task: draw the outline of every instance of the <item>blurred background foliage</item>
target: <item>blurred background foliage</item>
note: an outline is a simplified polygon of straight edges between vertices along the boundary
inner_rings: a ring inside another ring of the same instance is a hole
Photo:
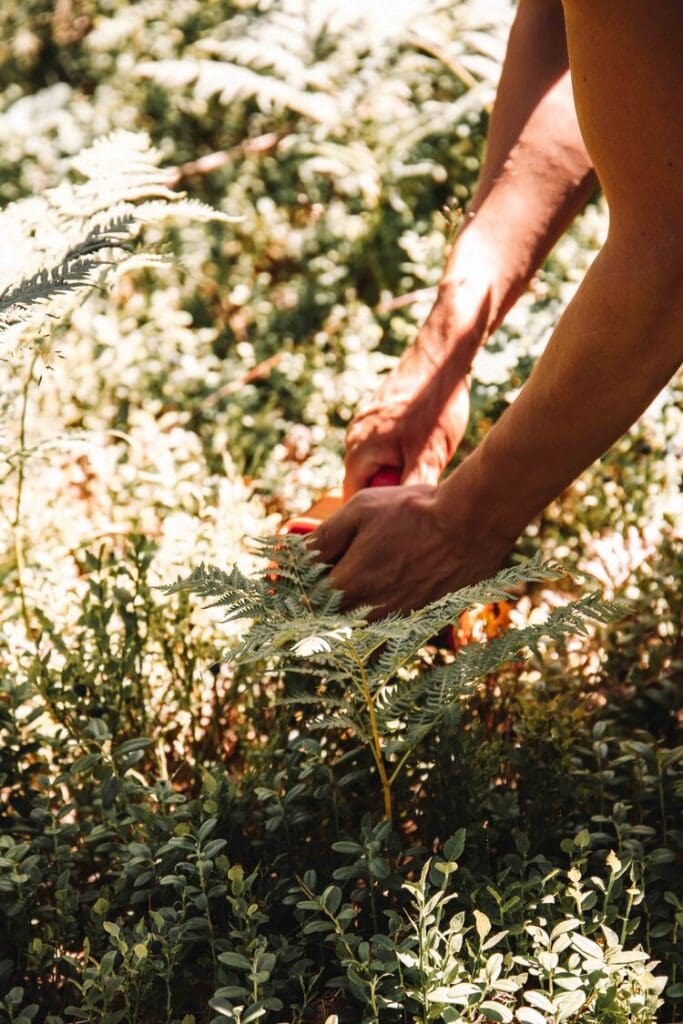
[[[666,963],[669,1001],[662,1020],[674,1020],[681,989],[681,736],[680,384],[673,383],[633,429],[531,525],[518,550],[552,557],[633,603],[623,622],[484,680],[457,731],[447,732],[406,784],[397,835],[376,838],[368,765],[343,735],[307,742],[258,681],[214,664],[218,640],[229,648],[239,633],[203,610],[161,602],[151,588],[201,560],[255,567],[244,538],[269,532],[341,476],[344,431],[359,400],[373,389],[427,315],[449,241],[443,204],[467,202],[477,176],[512,8],[506,0],[397,0],[391,5],[323,0],[139,0],[5,0],[0,8],[0,205],[58,186],[81,149],[117,128],[146,133],[162,153],[169,184],[243,221],[148,229],[149,240],[174,260],[123,275],[109,293],[97,292],[54,328],[49,349],[2,350],[0,507],[0,997],[0,1020],[160,1021],[209,1020],[208,1000],[239,961],[218,967],[213,941],[180,926],[212,908],[217,926],[246,960],[275,952],[277,967],[261,967],[266,995],[232,995],[233,1005],[254,1003],[271,1020],[373,1019],[371,990],[332,969],[315,932],[302,939],[285,892],[308,869],[331,883],[330,843],[353,839],[375,855],[386,842],[401,879],[414,879],[428,852],[462,826],[470,830],[468,903],[491,910],[486,881],[518,872],[520,915],[538,913],[538,878],[573,858],[602,878],[609,848],[635,859],[639,912],[629,936]],[[606,234],[606,209],[596,196],[476,362],[468,452],[512,399]],[[186,885],[159,882],[172,837],[195,836],[216,817],[198,843],[223,837],[229,862],[213,895],[184,867]],[[356,865],[351,902],[362,908],[357,941],[384,927],[379,909],[400,905],[397,884]],[[530,588],[509,613],[520,623],[535,619],[577,587]],[[651,1011],[625,1001],[600,1019],[651,1020]],[[382,1020],[414,1019],[384,1008]],[[553,896],[562,909],[572,885]],[[145,735],[150,745],[121,748]],[[257,894],[242,907],[244,886]]]

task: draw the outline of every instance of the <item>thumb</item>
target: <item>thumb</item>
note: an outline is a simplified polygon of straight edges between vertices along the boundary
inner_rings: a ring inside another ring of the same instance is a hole
[[[333,564],[340,559],[352,542],[357,532],[356,516],[346,508],[342,508],[339,512],[327,519],[305,539],[306,547],[316,552],[318,561],[328,564]]]

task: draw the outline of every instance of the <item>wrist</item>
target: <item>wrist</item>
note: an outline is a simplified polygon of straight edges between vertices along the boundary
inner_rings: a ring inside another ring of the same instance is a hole
[[[460,375],[466,374],[478,350],[487,340],[492,330],[494,285],[484,261],[469,257],[470,247],[453,251],[438,287],[436,300],[412,348],[417,356],[439,368],[451,363]]]
[[[437,489],[435,499],[437,515],[451,533],[456,533],[466,543],[490,552],[493,558],[505,558],[533,516],[532,512],[516,501],[517,487],[514,480],[508,480],[504,471],[495,471],[480,457],[481,446],[460,464]]]

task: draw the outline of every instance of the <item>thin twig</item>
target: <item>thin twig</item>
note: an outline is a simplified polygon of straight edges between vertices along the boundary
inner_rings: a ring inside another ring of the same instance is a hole
[[[393,820],[393,813],[391,787],[391,782],[387,773],[381,742],[381,738],[376,713],[374,696],[371,690],[363,662],[354,647],[345,643],[345,647],[358,667],[360,673],[361,687],[368,712],[370,728],[373,742],[373,753],[379,776],[382,790],[385,818],[388,822]]]
[[[249,383],[266,378],[270,372],[280,361],[282,357],[282,352],[278,352],[253,367],[235,379],[228,382],[199,402],[200,406],[213,407],[222,399],[236,392]]]
[[[277,132],[269,132],[251,139],[247,139],[229,150],[217,151],[205,155],[195,160],[168,169],[165,185],[173,189],[183,180],[190,177],[206,175],[225,166],[235,159],[247,156],[264,154],[272,151],[278,147],[284,135]]]
[[[398,296],[393,296],[390,298],[382,301],[375,307],[375,311],[379,314],[385,314],[404,307],[422,299],[435,295],[437,291],[438,285],[423,288]]]
[[[25,559],[22,541],[23,533],[21,525],[25,472],[26,431],[29,393],[36,364],[40,354],[36,352],[32,358],[23,390],[19,430],[19,446],[20,454],[17,471],[17,482],[13,524],[13,538],[17,572],[17,579],[22,617],[28,636],[32,635],[33,631],[26,601],[24,582]]]
[[[465,87],[469,89],[475,88],[479,84],[476,78],[459,62],[445,52],[442,48],[421,36],[417,34],[411,34],[411,41],[414,46],[442,62],[445,67],[456,77],[460,80]]]

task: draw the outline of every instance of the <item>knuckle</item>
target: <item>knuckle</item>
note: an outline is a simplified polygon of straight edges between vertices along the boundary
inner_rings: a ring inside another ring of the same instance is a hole
[[[345,506],[345,510],[348,515],[353,518],[355,514],[362,505],[364,498],[364,489],[356,492],[350,499]]]
[[[350,445],[356,444],[364,437],[364,431],[360,425],[354,421],[347,428],[345,437],[347,446]]]

